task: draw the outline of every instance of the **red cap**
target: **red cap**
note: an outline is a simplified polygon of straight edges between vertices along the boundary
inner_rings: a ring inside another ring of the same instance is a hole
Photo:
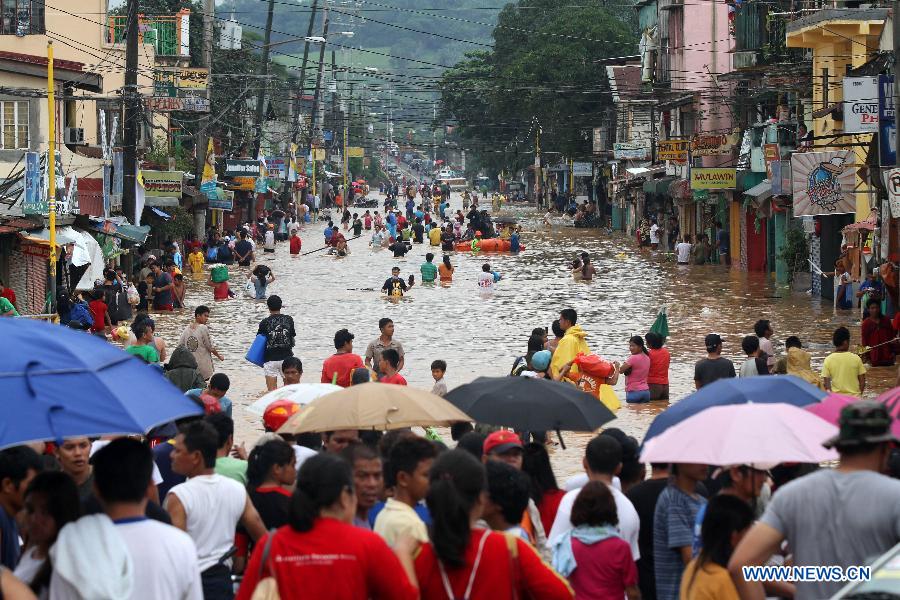
[[[300,407],[298,403],[284,399],[279,399],[267,406],[263,415],[263,422],[264,426],[267,431],[275,432],[282,427],[291,416],[299,411]]]
[[[523,445],[519,437],[514,431],[508,430],[498,430],[488,435],[483,444],[483,454],[497,453],[501,454],[515,448],[523,449]]]

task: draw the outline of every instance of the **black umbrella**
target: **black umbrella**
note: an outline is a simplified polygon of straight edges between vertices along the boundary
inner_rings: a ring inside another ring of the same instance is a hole
[[[518,430],[537,431],[594,431],[616,417],[599,399],[572,385],[538,378],[508,376],[504,377],[480,377],[449,392],[444,398],[478,422],[493,425],[511,427]]]

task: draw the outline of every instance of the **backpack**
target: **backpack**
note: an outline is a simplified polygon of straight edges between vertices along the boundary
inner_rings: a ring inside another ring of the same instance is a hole
[[[73,303],[70,314],[70,321],[76,321],[91,327],[94,325],[94,320],[87,304],[82,301]]]
[[[222,412],[221,406],[218,399],[208,394],[204,393],[199,394],[195,393],[186,395],[201,406],[204,410],[205,415],[213,414]]]

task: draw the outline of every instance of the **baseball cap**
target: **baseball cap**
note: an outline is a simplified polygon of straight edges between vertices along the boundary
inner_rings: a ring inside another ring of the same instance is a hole
[[[277,432],[286,422],[290,417],[298,412],[300,408],[299,404],[290,400],[280,399],[270,404],[265,410],[263,416],[263,420],[264,428],[268,431]]]
[[[711,352],[715,350],[717,346],[723,343],[723,340],[719,334],[712,333],[705,336],[705,344],[707,351]]]
[[[545,371],[550,365],[552,354],[549,350],[541,350],[532,355],[531,362],[532,366],[535,371]]]
[[[521,449],[523,448],[522,442],[516,433],[510,430],[500,430],[491,433],[485,440],[483,446],[483,453],[486,454],[494,453],[501,454],[516,448]]]

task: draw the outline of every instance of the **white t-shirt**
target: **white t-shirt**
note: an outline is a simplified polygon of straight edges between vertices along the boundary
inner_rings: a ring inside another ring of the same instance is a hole
[[[186,514],[187,532],[193,540],[196,546],[199,568],[201,572],[216,564],[232,547],[236,528],[247,502],[247,494],[245,488],[236,481],[217,474],[194,477],[171,488],[166,498],[166,505],[171,494],[177,496],[184,508]]]
[[[658,232],[660,227],[655,223],[650,227],[650,243],[659,243],[660,240]]]
[[[623,539],[630,544],[633,559],[637,561],[640,557],[638,541],[640,523],[638,515],[631,501],[619,490],[612,486],[608,486],[615,500],[619,522],[618,529]],[[560,502],[554,522],[548,537],[548,545],[552,548],[565,533],[573,528],[570,518],[573,505],[580,489],[576,489],[566,493]]]
[[[581,473],[570,477],[566,480],[562,488],[566,492],[574,490],[579,490],[588,483],[589,479],[585,473]],[[612,487],[620,491],[622,490],[620,478],[617,476],[613,476],[612,481]]]
[[[273,230],[267,230],[265,233],[265,249],[275,249],[275,235]]]
[[[483,289],[492,289],[494,285],[494,275],[490,272],[482,272],[478,275],[478,286]]]
[[[189,535],[175,527],[151,519],[142,519],[135,521],[116,523],[116,529],[122,537],[131,554],[134,580],[132,598],[136,600],[143,598],[163,598],[175,600],[203,600],[203,594],[195,544]]]
[[[675,250],[677,254],[677,262],[682,263],[688,263],[690,260],[690,256],[692,245],[686,242],[682,242],[676,245]]]
[[[298,471],[304,462],[308,459],[319,454],[316,451],[306,447],[294,444],[293,447],[295,455],[296,460],[295,467]]]

